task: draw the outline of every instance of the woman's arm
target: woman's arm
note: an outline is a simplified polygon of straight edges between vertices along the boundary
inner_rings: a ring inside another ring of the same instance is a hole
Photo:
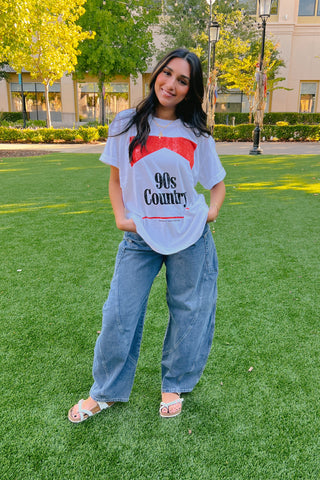
[[[119,169],[113,166],[110,166],[109,192],[109,195],[111,202],[115,218],[117,228],[120,230],[127,231],[136,232],[136,227],[132,219],[127,219],[125,215],[125,209],[123,201],[121,186],[120,187]]]
[[[215,220],[218,217],[219,211],[224,201],[226,189],[225,191],[225,185],[223,181],[221,181],[213,187],[210,191],[210,205],[208,215],[207,222],[211,222]]]

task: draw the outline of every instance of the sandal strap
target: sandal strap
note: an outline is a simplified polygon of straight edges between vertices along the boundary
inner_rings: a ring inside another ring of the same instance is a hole
[[[161,402],[160,405],[160,409],[164,408],[165,407],[169,409],[170,406],[180,403],[182,404],[182,403],[184,399],[182,398],[178,398],[172,401],[167,403],[165,402]]]
[[[107,408],[110,408],[113,404],[114,403],[109,404],[108,402],[101,402],[97,401],[97,403],[99,406],[101,410],[103,410]]]
[[[91,411],[86,409],[82,408],[82,404],[84,400],[82,398],[78,403],[78,412],[80,416],[82,422],[85,418],[84,419],[84,415],[88,415],[88,417],[90,417],[94,415]]]
[[[82,407],[83,399],[81,399],[78,403],[78,412],[82,422],[85,418],[84,417],[86,414],[89,418],[90,417],[94,415],[100,412],[96,412],[94,413],[90,410],[83,408]],[[106,402],[101,402],[97,401],[97,403],[101,411],[112,406],[113,404],[110,405]]]

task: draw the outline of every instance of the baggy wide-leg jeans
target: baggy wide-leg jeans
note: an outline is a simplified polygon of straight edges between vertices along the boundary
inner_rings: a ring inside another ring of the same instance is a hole
[[[102,330],[97,340],[94,353],[93,370],[94,383],[90,392],[91,397],[97,401],[128,401],[132,387],[139,355],[144,321],[150,289],[155,278],[164,263],[166,267],[167,291],[167,302],[169,310],[169,320],[164,340],[162,358],[162,392],[191,392],[199,380],[206,364],[213,340],[217,294],[218,261],[214,242],[208,225],[206,225],[203,234],[197,242],[186,249],[171,255],[162,255],[152,250],[137,233],[125,232],[123,239],[119,246],[114,273],[108,298],[103,308]]]

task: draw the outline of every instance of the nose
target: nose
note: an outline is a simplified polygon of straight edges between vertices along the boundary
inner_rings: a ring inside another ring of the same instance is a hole
[[[170,76],[167,80],[166,85],[167,83],[167,88],[171,89],[169,90],[174,90],[175,86],[175,78],[172,76]]]

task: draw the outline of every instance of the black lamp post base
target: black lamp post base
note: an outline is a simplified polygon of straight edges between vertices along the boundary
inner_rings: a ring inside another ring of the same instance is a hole
[[[249,153],[251,155],[259,155],[263,153],[263,151],[260,147],[260,146],[258,147],[253,147],[252,151],[251,149]]]
[[[258,155],[263,153],[263,152],[260,146],[260,129],[259,124],[257,124],[254,130],[253,137],[253,146],[252,150],[250,150],[249,154],[252,155]]]

